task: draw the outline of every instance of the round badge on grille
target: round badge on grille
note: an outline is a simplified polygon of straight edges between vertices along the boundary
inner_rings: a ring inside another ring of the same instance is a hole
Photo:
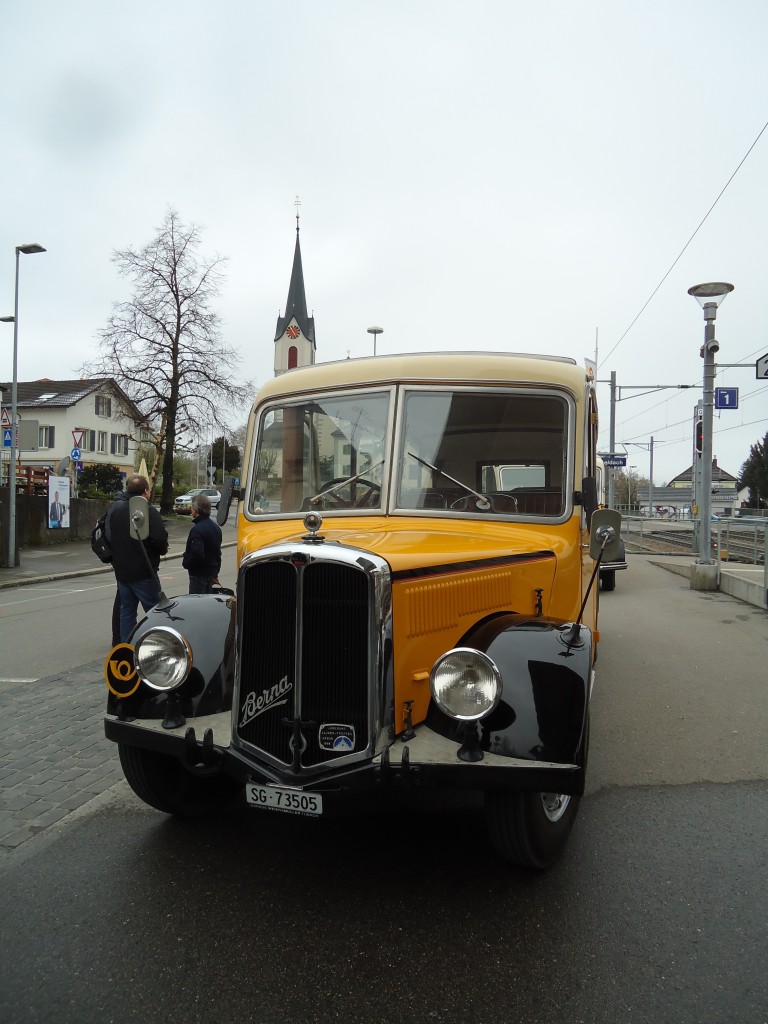
[[[353,726],[337,723],[323,723],[320,727],[318,737],[318,744],[321,749],[338,753],[353,752],[355,744],[355,730]]]

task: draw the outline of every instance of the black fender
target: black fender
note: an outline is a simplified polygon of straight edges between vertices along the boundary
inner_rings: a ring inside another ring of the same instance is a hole
[[[137,625],[129,641],[129,648],[133,648],[142,637],[158,626],[173,629],[186,640],[192,653],[192,666],[187,679],[174,693],[178,696],[180,712],[187,718],[231,710],[234,674],[236,600],[232,595],[184,595],[168,599],[151,609]],[[134,692],[118,701],[110,689],[107,711],[121,717],[144,718],[165,718],[168,693],[156,691],[140,680]],[[115,649],[125,656],[125,644]],[[106,658],[108,666],[113,652]]]
[[[493,712],[479,722],[481,749],[498,755],[538,762],[574,765],[580,769],[580,786],[582,790],[587,757],[588,735],[588,708],[591,684],[593,639],[590,629],[581,625],[573,636],[573,624],[546,617],[535,617],[509,613],[488,620],[471,629],[456,646],[473,648],[487,654],[499,669],[503,684],[502,697]],[[432,701],[427,716],[427,726],[461,743],[463,724],[442,713]]]

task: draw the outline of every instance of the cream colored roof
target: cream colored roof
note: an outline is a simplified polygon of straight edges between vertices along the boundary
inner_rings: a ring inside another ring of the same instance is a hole
[[[519,383],[563,386],[572,391],[577,399],[583,392],[587,371],[569,358],[520,354],[475,352],[431,352],[340,360],[291,370],[267,382],[257,396],[257,402],[289,393],[300,393],[365,384],[386,384],[396,382],[465,383],[486,385]]]

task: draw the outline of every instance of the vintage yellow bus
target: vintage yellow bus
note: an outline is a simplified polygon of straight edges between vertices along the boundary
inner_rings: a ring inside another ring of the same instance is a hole
[[[111,681],[105,731],[118,745],[127,781],[147,803],[171,814],[199,814],[241,790],[252,807],[315,816],[330,812],[348,794],[386,786],[481,790],[490,839],[499,856],[518,864],[544,869],[561,853],[572,827],[584,787],[589,736],[589,706],[598,644],[596,566],[616,542],[616,513],[597,511],[597,409],[593,374],[565,357],[472,353],[417,354],[342,361],[291,370],[268,382],[257,395],[250,415],[245,471],[238,503],[238,575],[236,595],[189,596],[162,603],[138,625],[129,647],[133,671]],[[228,515],[229,495],[223,494],[219,519]]]

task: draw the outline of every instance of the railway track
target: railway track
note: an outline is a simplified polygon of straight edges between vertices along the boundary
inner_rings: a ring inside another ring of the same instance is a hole
[[[694,531],[692,522],[670,524],[668,528],[658,521],[644,521],[633,519],[622,522],[622,534],[628,551],[674,554],[692,554]],[[721,522],[712,524],[713,553],[717,554],[719,538],[719,551],[725,561],[764,565],[765,553],[765,526],[760,523]]]

